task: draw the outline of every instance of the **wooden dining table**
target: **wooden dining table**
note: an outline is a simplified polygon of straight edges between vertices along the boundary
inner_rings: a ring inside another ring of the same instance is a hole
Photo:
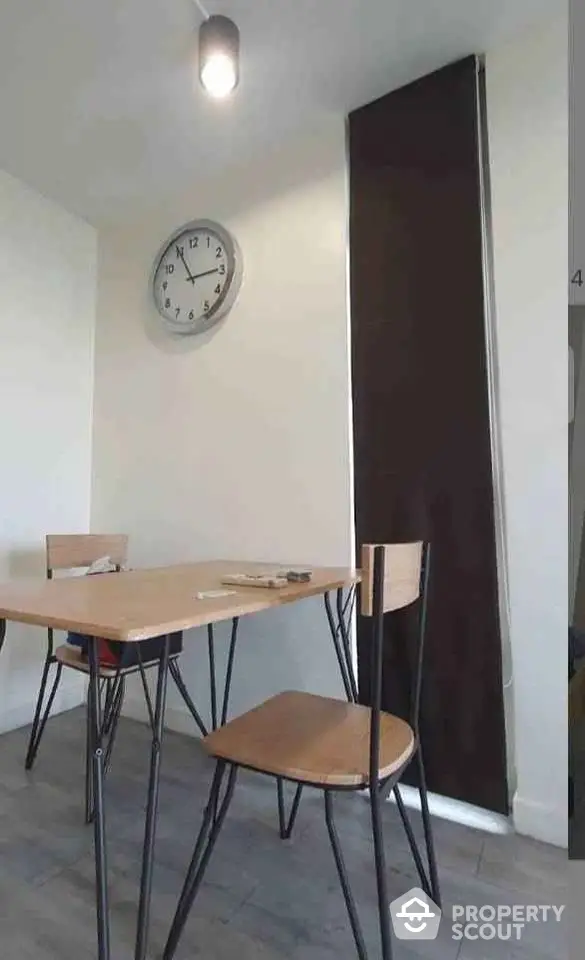
[[[274,588],[223,584],[225,578],[234,574],[259,575],[281,569],[291,569],[291,565],[217,560],[85,577],[15,581],[0,585],[0,651],[7,635],[6,622],[16,622],[84,634],[90,638],[88,646],[88,704],[92,768],[93,818],[96,878],[97,960],[111,960],[107,862],[106,809],[104,782],[103,726],[100,714],[98,644],[99,637],[129,644],[154,637],[165,637],[158,666],[155,699],[148,703],[152,735],[135,949],[135,960],[146,960],[158,805],[161,749],[163,743],[170,642],[172,634],[207,626],[210,676],[211,725],[214,729],[227,719],[239,621],[242,617],[314,597],[322,597],[344,689],[348,700],[356,702],[358,693],[353,667],[349,628],[360,571],[352,568],[311,567],[311,580]],[[231,621],[232,626],[221,707],[219,701],[214,652],[214,625]]]

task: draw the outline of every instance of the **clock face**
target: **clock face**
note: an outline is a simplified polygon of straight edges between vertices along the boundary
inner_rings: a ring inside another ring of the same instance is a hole
[[[173,332],[187,334],[196,333],[208,329],[226,314],[232,306],[238,291],[241,278],[241,258],[235,241],[223,227],[211,221],[196,221],[183,227],[168,240],[155,262],[153,281],[153,293],[156,306],[166,324]]]

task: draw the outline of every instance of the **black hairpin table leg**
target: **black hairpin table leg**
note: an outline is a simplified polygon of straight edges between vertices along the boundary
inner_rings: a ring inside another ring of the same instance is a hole
[[[337,618],[339,631],[342,643],[342,648],[345,658],[347,673],[349,679],[352,697],[353,702],[357,703],[359,698],[358,687],[353,664],[350,640],[350,625],[353,613],[356,591],[356,587],[351,587],[346,600],[344,604],[343,588],[338,588],[336,596]]]
[[[159,663],[157,680],[156,697],[153,717],[151,757],[144,840],[135,954],[135,960],[145,960],[147,948],[152,882],[160,774],[161,748],[163,739],[170,646],[170,635],[165,638],[164,650]]]
[[[358,691],[353,666],[349,638],[349,623],[351,619],[355,597],[355,587],[351,587],[347,599],[343,603],[343,589],[341,588],[337,591],[336,602],[336,617],[333,611],[329,592],[325,593],[324,599],[327,618],[342,680],[347,699],[351,702],[358,702]]]
[[[349,628],[351,621],[355,599],[356,587],[351,586],[344,603],[344,590],[340,587],[336,592],[336,608],[334,612],[329,591],[324,594],[324,601],[327,619],[345,693],[349,702],[358,702],[358,689],[352,662]],[[302,784],[297,785],[288,822],[286,821],[284,805],[284,788],[283,781],[277,777],[277,786],[280,839],[290,839],[297,816],[303,789]]]
[[[211,720],[211,730],[216,730],[219,725],[225,725],[228,716],[235,652],[237,640],[239,621],[239,617],[233,617],[232,626],[221,707],[221,714],[218,709],[219,697],[215,656],[214,624],[208,624],[208,651],[210,686]]]
[[[208,650],[210,685],[211,716],[212,730],[216,730],[219,725],[223,726],[227,723],[235,654],[238,634],[239,618],[235,616],[232,620],[232,625],[221,705],[221,713],[218,718],[219,696],[215,658],[215,645],[213,624],[208,624]],[[213,811],[213,823],[215,824],[218,810],[219,798],[215,795]]]
[[[96,638],[90,638],[88,648],[89,659],[88,724],[89,742],[92,760],[92,788],[96,883],[97,934],[98,940],[98,960],[110,960],[110,936],[105,815],[104,802],[104,755],[102,743],[102,723],[100,713],[99,678],[99,667]]]

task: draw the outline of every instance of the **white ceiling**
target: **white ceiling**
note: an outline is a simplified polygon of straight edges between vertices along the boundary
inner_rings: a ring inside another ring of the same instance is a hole
[[[125,214],[149,201],[254,154],[294,133],[300,126],[316,124],[323,113],[343,113],[446,63],[470,53],[480,53],[558,9],[558,0],[207,0],[211,13],[225,13],[237,21],[242,34],[242,81],[236,96],[230,102],[210,102],[193,81],[194,30],[200,17],[192,0],[0,0],[0,166],[92,222]]]

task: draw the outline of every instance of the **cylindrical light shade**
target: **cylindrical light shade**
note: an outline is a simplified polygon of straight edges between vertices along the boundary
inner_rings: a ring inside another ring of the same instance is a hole
[[[239,81],[239,55],[240,37],[238,28],[232,20],[222,15],[213,15],[202,23],[199,32],[199,74],[200,82],[207,92],[216,97],[226,97],[234,90]]]

